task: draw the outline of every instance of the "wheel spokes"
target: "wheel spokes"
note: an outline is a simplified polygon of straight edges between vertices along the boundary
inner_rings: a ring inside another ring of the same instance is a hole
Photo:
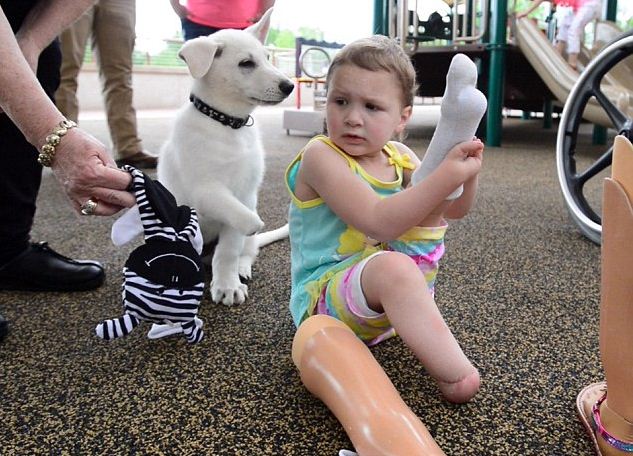
[[[605,94],[598,87],[594,87],[593,94],[602,108],[603,108],[613,123],[616,130],[620,131],[628,120],[627,116],[619,110]]]
[[[613,147],[610,147],[603,155],[584,171],[576,175],[575,178],[582,187],[590,179],[611,165],[612,161],[612,155]]]
[[[601,229],[600,203],[597,197],[600,190],[599,178],[612,163],[612,148],[602,150],[596,161],[586,156],[578,147],[583,142],[579,140],[580,128],[586,108],[590,103],[604,111],[604,115],[592,109],[588,114],[597,118],[602,117],[606,126],[616,129],[616,133],[630,136],[633,132],[633,120],[630,116],[631,93],[629,89],[624,89],[617,84],[606,84],[607,75],[612,75],[616,82],[625,74],[622,69],[611,72],[622,60],[630,57],[633,53],[633,31],[607,45],[581,75],[572,89],[564,107],[557,138],[557,164],[559,181],[567,207],[574,222],[589,239],[596,243],[600,243]],[[585,162],[590,164],[585,168]]]

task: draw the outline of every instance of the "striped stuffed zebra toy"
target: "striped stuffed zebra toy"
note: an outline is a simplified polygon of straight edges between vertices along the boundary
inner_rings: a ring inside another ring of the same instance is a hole
[[[121,317],[103,321],[96,326],[96,335],[107,340],[126,336],[143,321],[159,324],[168,324],[182,327],[182,331],[189,343],[196,343],[203,339],[202,321],[196,317],[204,290],[204,274],[200,254],[202,250],[202,237],[195,209],[183,205],[178,206],[174,196],[161,184],[137,169],[126,165],[121,168],[132,175],[131,191],[135,194],[137,204],[116,221],[112,229],[112,239],[115,245],[121,245],[130,241],[139,234],[144,233],[145,243],[132,251],[123,269],[124,279],[122,294],[124,313]]]

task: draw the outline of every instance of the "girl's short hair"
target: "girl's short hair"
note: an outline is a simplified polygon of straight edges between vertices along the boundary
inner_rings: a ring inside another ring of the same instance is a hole
[[[347,64],[352,64],[370,71],[386,71],[395,75],[401,86],[403,106],[412,106],[417,89],[415,70],[408,56],[395,40],[382,35],[375,35],[370,37],[359,39],[343,47],[335,56],[329,68],[326,80],[328,86],[337,67]]]

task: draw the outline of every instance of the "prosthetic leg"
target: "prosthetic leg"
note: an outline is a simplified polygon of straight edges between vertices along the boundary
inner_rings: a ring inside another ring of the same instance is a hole
[[[292,358],[300,373],[302,381],[308,390],[324,402],[341,423],[359,455],[407,456],[413,455],[440,456],[445,454],[435,442],[425,426],[403,401],[393,385],[368,349],[344,323],[326,315],[315,315],[304,321],[297,330],[292,347]]]
[[[607,382],[587,386],[579,395],[577,401],[578,412],[594,443],[597,454],[607,456],[633,454],[633,329],[633,226],[633,146],[623,135],[615,138],[613,154],[612,177],[604,180],[602,234],[602,270],[600,326],[600,351]]]

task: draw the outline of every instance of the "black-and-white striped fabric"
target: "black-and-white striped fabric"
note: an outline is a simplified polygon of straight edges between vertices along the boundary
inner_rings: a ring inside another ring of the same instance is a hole
[[[196,318],[204,289],[204,272],[199,252],[194,247],[194,239],[201,234],[195,209],[184,206],[178,206],[172,194],[161,184],[135,168],[126,165],[122,168],[133,176],[131,190],[135,195],[144,231],[145,243],[132,252],[123,269],[124,279],[122,295],[125,314],[118,318],[102,321],[95,329],[99,337],[108,340],[126,336],[143,321],[161,324],[168,323],[173,324],[180,323],[187,341],[194,344],[202,340],[204,334],[200,320]]]

